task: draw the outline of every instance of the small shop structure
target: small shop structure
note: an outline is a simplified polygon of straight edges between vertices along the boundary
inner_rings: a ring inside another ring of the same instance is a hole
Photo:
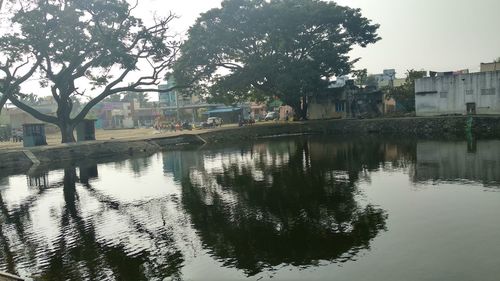
[[[79,122],[81,123],[76,126],[77,140],[78,142],[85,141],[91,141],[96,139],[95,136],[95,124],[96,120],[94,119],[86,119]]]
[[[26,147],[31,147],[47,145],[46,139],[45,128],[45,124],[41,123],[34,123],[30,124],[23,124],[23,146]]]

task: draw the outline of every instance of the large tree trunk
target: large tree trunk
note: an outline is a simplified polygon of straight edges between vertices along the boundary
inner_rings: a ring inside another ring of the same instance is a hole
[[[76,206],[76,201],[77,197],[76,190],[76,183],[77,179],[76,172],[76,168],[72,167],[64,169],[63,190],[64,198],[66,205],[67,210],[69,211],[72,216],[73,217],[77,217],[78,213]]]
[[[69,124],[69,120],[63,120],[58,126],[61,132],[61,142],[64,143],[72,143],[76,141],[75,137],[74,136],[74,125]]]
[[[0,95],[0,115],[2,111],[2,110],[6,103],[8,99],[7,93],[6,95],[5,93],[2,95]]]
[[[302,120],[306,120],[308,119],[307,114],[308,116],[308,97],[303,95],[301,105],[302,110],[302,114],[301,118]]]
[[[67,98],[61,98],[58,102],[57,116],[58,118],[58,126],[61,131],[61,143],[72,143],[76,141],[74,135],[75,121],[76,120],[71,120],[71,116],[72,104],[71,100],[69,98],[69,94],[67,95],[63,95]]]
[[[307,116],[308,102],[307,97],[303,96],[300,100],[296,102],[291,105],[295,111],[296,119],[301,120],[307,120]]]

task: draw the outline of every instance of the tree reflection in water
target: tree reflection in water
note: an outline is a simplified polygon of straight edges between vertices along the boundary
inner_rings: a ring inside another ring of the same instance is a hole
[[[226,266],[242,269],[251,277],[267,268],[283,264],[302,265],[314,265],[321,261],[342,262],[353,259],[361,249],[367,249],[371,240],[381,231],[385,229],[386,214],[383,210],[370,205],[362,206],[356,196],[358,192],[356,185],[364,165],[356,157],[363,154],[358,151],[360,147],[350,145],[345,147],[311,142],[304,140],[295,142],[284,142],[275,147],[271,145],[255,146],[249,151],[241,151],[240,157],[221,157],[222,165],[214,165],[211,169],[193,170],[182,180],[184,207],[191,216],[193,224],[198,231],[205,246],[210,249],[213,255],[223,261]],[[381,159],[375,154],[377,166]]]
[[[240,269],[250,276],[283,264],[299,266],[313,266],[325,263],[349,261],[356,258],[362,250],[369,249],[371,240],[384,230],[387,217],[383,209],[365,203],[358,188],[359,180],[369,180],[371,170],[408,165],[396,148],[387,146],[385,142],[357,142],[310,138],[298,138],[220,149],[164,152],[162,164],[153,159],[134,159],[105,166],[108,173],[99,172],[96,165],[85,165],[28,177],[27,192],[18,202],[7,195],[14,193],[14,185],[0,192],[0,269],[41,280],[162,280],[167,277],[183,279],[185,261],[197,265],[194,258],[207,252],[227,267]],[[126,187],[119,184],[125,184],[133,193],[131,202],[119,197]],[[154,186],[162,191],[149,196],[144,184]],[[152,172],[162,165],[166,178]],[[111,187],[105,184],[115,180],[121,183]],[[174,193],[162,192],[168,189],[177,189]],[[106,174],[111,175],[108,181],[104,180]]]
[[[49,181],[42,181],[28,177],[28,183],[33,182],[42,184],[38,186],[30,186],[38,189],[18,206],[9,210],[0,193],[0,220],[0,260],[7,263],[4,269],[12,273],[33,277],[36,280],[162,280],[166,277],[179,277],[182,264],[184,260],[181,252],[175,246],[171,232],[162,225],[155,224],[163,214],[157,207],[165,202],[152,201],[140,206],[122,203],[101,193],[92,186],[91,180],[98,177],[97,165],[79,167],[79,178],[75,168],[65,168],[61,180],[45,185]],[[50,225],[56,227],[57,235],[48,241],[41,237],[46,234],[42,229],[36,229],[32,217],[37,215],[38,204],[43,204],[46,199],[55,201],[50,203]],[[104,236],[98,229],[104,224],[113,224],[119,221],[127,223],[126,233],[121,233],[120,237]],[[89,210],[83,211],[85,203],[97,206],[89,215]],[[131,162],[134,173],[140,172],[138,166]],[[131,241],[124,241],[123,237],[127,237]],[[143,216],[151,219],[144,220]],[[80,200],[83,195],[85,201]]]

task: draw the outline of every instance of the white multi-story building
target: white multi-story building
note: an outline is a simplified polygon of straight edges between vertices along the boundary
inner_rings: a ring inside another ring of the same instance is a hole
[[[415,106],[417,116],[430,116],[460,114],[500,114],[500,70],[493,72],[484,72],[433,77],[427,77],[416,80],[415,87]]]

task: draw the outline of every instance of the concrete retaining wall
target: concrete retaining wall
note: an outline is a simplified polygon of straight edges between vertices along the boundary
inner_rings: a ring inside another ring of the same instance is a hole
[[[6,152],[0,152],[0,171],[3,173],[9,173],[10,171],[17,170],[24,170],[29,169],[32,164],[32,163],[24,153],[23,151],[8,151]]]
[[[300,122],[249,127],[239,129],[216,131],[206,133],[199,135],[209,143],[254,139],[259,138],[273,136],[301,134],[328,134],[341,135],[377,134],[388,136],[397,136],[431,138],[465,137],[465,132],[467,116],[460,116],[456,117],[407,118],[368,119],[358,120],[336,120],[318,121]],[[500,116],[490,117],[477,116],[473,118],[473,132],[476,137],[500,137]]]

